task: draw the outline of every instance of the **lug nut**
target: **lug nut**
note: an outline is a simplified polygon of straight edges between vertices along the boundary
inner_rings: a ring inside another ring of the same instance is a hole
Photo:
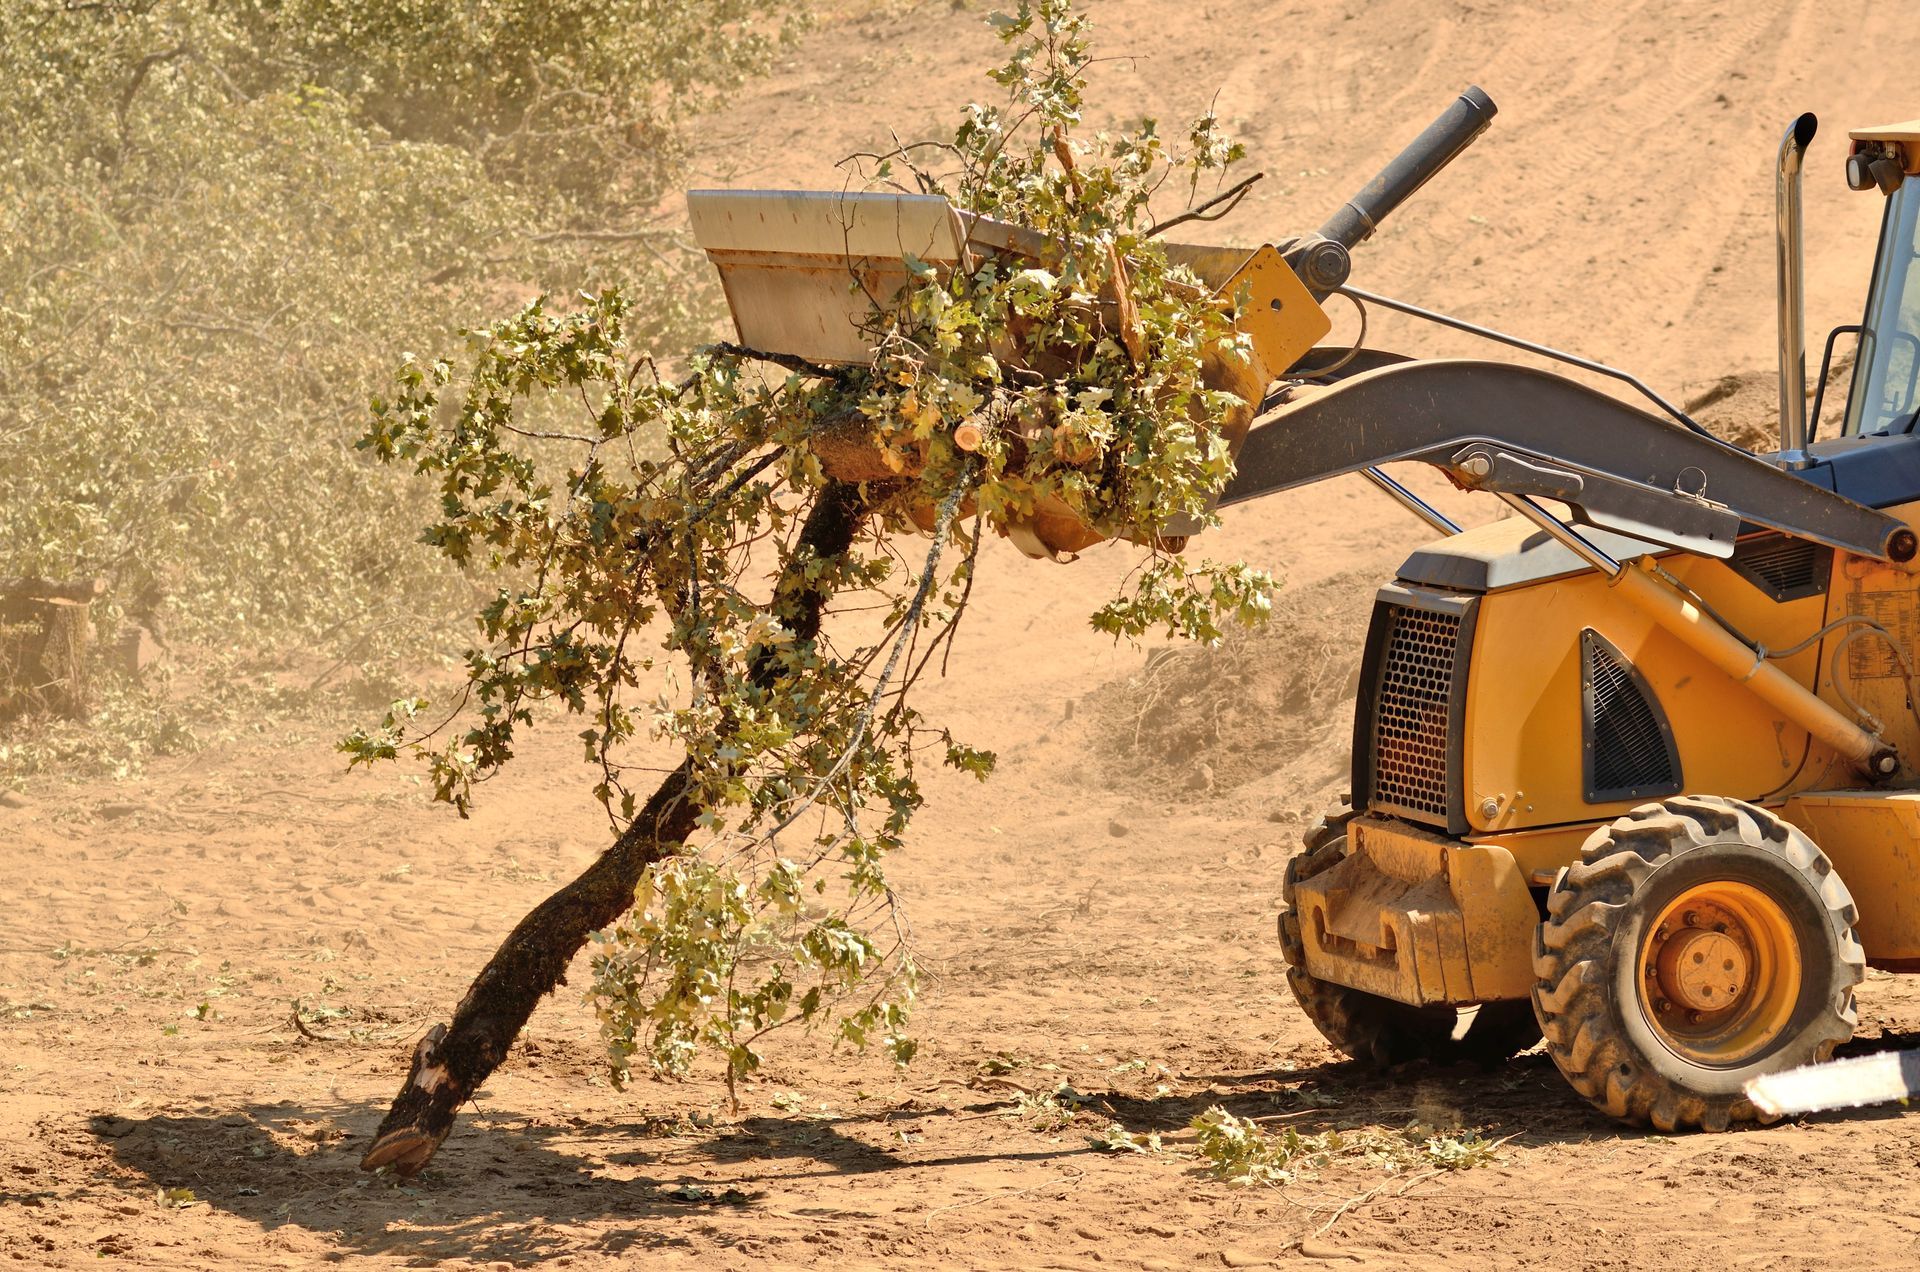
[[[1695,911],[1687,911],[1684,916],[1684,923],[1686,927],[1693,928],[1699,926],[1699,914]]]

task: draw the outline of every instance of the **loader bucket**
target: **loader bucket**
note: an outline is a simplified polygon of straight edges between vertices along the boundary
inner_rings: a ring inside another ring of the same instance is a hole
[[[719,273],[741,344],[828,365],[862,365],[873,355],[871,334],[900,304],[922,270],[972,269],[983,257],[1000,256],[1017,268],[1047,258],[1052,242],[1034,231],[960,211],[939,195],[792,191],[693,191],[688,194],[691,229]],[[1251,360],[1221,349],[1207,360],[1204,382],[1241,400],[1217,426],[1236,455],[1269,383],[1307,352],[1331,327],[1325,313],[1272,245],[1251,250],[1168,243],[1165,250],[1235,311],[1235,324],[1253,351]],[[1005,529],[1028,555],[1056,557],[1092,546],[1104,538],[1064,505],[1047,499],[1025,520]],[[833,436],[814,447],[824,470],[843,481],[887,480],[913,474],[863,436]],[[1168,536],[1191,534],[1199,525],[1170,525]]]

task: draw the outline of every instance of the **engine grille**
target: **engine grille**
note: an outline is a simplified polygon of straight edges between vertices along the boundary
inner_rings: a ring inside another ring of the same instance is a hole
[[[1454,694],[1461,653],[1463,614],[1388,604],[1384,647],[1376,680],[1370,757],[1372,766],[1371,804],[1443,822],[1450,818],[1450,771]]]
[[[1682,786],[1679,760],[1670,727],[1648,685],[1621,652],[1590,628],[1582,633],[1583,744],[1587,803],[1663,796],[1678,793]]]

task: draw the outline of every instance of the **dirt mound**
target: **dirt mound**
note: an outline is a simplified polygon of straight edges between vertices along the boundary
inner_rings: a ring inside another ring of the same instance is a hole
[[[1683,405],[1688,414],[1719,437],[1750,450],[1769,451],[1778,449],[1779,410],[1778,381],[1773,372],[1746,372],[1722,376],[1687,397]]]
[[[1764,455],[1779,450],[1779,382],[1776,371],[1766,370],[1724,375],[1692,391],[1684,401],[1684,409],[1705,427],[1723,439]],[[1850,350],[1837,351],[1827,377],[1828,386],[1819,421],[1813,417],[1813,377],[1818,374],[1817,362],[1809,371],[1808,417],[1810,428],[1823,424],[1825,435],[1832,436],[1838,432],[1854,358]]]
[[[1216,647],[1188,646],[1156,651],[1138,672],[1100,687],[1086,701],[1092,745],[1114,785],[1137,786],[1142,777],[1152,777],[1177,796],[1203,797],[1283,776],[1288,802],[1317,803],[1346,779],[1350,746],[1351,705],[1366,624],[1379,578],[1351,570],[1278,596],[1270,622],[1258,629],[1234,631]]]

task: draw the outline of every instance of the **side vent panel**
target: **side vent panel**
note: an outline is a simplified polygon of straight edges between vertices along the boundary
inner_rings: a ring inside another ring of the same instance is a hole
[[[1832,548],[1809,541],[1778,534],[1762,534],[1740,539],[1727,563],[1729,567],[1776,602],[1792,601],[1825,594],[1828,590],[1832,567]]]
[[[1683,789],[1680,762],[1669,722],[1646,681],[1618,649],[1592,629],[1584,629],[1581,640],[1582,741],[1585,800],[1590,804],[1663,797],[1679,793]]]
[[[1459,837],[1468,833],[1463,790],[1464,721],[1467,680],[1479,598],[1392,583],[1379,591],[1361,670],[1353,752],[1355,806],[1433,825]]]

